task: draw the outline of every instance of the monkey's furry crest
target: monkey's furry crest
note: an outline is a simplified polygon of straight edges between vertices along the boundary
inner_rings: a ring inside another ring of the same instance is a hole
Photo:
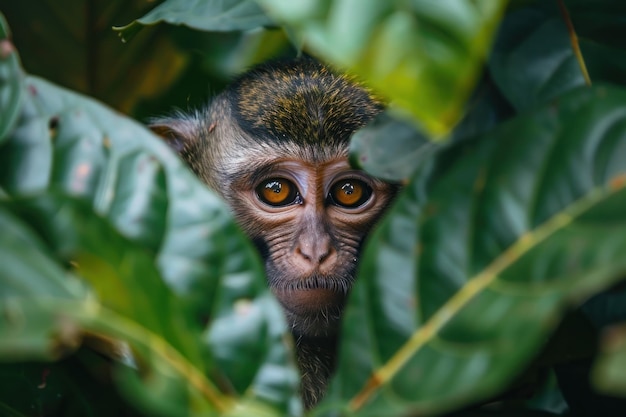
[[[369,91],[347,75],[336,73],[313,59],[303,58],[287,64],[281,61],[267,63],[246,73],[235,81],[229,90],[232,98],[231,102],[236,103],[234,111],[242,129],[255,137],[263,136],[266,141],[269,133],[274,140],[281,141],[290,140],[326,146],[346,145],[352,132],[361,127],[382,110],[382,103],[373,96]]]

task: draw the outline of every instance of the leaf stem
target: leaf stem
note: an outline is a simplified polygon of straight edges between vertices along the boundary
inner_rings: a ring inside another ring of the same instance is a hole
[[[591,87],[592,84],[579,44],[577,35],[570,16],[569,12],[564,4],[563,0],[556,0],[568,30],[569,35],[573,50],[577,60],[586,84]]]

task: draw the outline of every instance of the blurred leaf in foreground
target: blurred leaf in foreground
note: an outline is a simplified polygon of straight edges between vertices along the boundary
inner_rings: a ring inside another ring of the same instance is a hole
[[[388,97],[394,105],[413,115],[428,132],[436,137],[446,134],[459,121],[464,104],[473,88],[488,51],[495,28],[506,5],[506,1],[478,0],[449,0],[435,2],[369,1],[342,0],[331,2],[293,2],[289,0],[258,0],[277,21],[290,27],[304,39],[306,49],[323,58],[364,78],[369,85]]]
[[[356,132],[351,139],[350,152],[350,160],[353,166],[363,169],[373,175],[391,181],[406,182],[418,170],[422,169],[422,165],[431,163],[434,155],[444,144],[434,144],[428,140],[425,134],[412,123],[401,118],[395,117],[389,112],[385,112],[363,128]],[[468,139],[487,132],[492,129],[500,122],[511,115],[510,108],[489,79],[485,77],[478,86],[466,106],[466,111],[462,119],[449,137],[449,143]]]
[[[430,159],[439,146],[432,143],[411,124],[401,120],[392,118],[387,111],[379,116],[365,127],[357,131],[351,139],[350,152],[352,164],[377,177],[392,181],[400,181],[408,179],[418,167]]]
[[[5,359],[17,360],[26,358],[57,359],[65,352],[73,350],[80,344],[80,336],[77,328],[69,323],[65,326],[62,310],[53,314],[45,305],[67,303],[68,307],[73,303],[84,304],[88,303],[86,287],[75,277],[66,273],[60,265],[56,262],[39,237],[4,208],[0,207],[0,226],[3,231],[0,237],[0,261],[3,266],[0,270],[0,318],[0,356]]]
[[[77,273],[89,279],[98,296],[87,307],[66,302],[40,307],[32,300],[22,306],[31,314],[50,314],[58,309],[67,314],[74,326],[128,341],[147,358],[169,358],[168,366],[156,366],[158,359],[151,363],[156,378],[142,380],[130,370],[118,381],[139,398],[147,395],[152,410],[171,403],[173,408],[196,403],[192,408],[202,410],[216,407],[223,410],[230,407],[230,399],[220,400],[221,394],[210,395],[208,373],[229,396],[246,395],[246,403],[258,408],[260,399],[282,410],[297,408],[297,376],[285,342],[286,330],[280,308],[269,293],[257,254],[233,221],[225,204],[202,184],[164,143],[143,127],[91,100],[34,77],[27,77],[19,123],[7,138],[0,156],[0,183],[9,193],[15,213],[28,219],[62,261],[78,264]],[[230,354],[241,350],[255,352],[243,370]],[[23,200],[23,195],[39,195],[41,199]],[[125,240],[111,229],[112,224],[129,241]],[[228,350],[217,350],[215,346],[228,346]]]
[[[361,273],[345,314],[339,370],[326,403],[349,401],[349,408],[361,415],[432,413],[461,407],[500,392],[528,362],[558,321],[565,307],[582,300],[620,278],[626,267],[626,188],[626,91],[601,87],[574,91],[555,104],[514,119],[484,137],[455,144],[437,155],[433,163],[420,170],[371,240],[360,269]]]

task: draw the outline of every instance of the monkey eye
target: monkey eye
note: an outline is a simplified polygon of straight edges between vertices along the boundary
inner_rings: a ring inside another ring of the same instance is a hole
[[[340,180],[333,184],[330,190],[328,197],[331,203],[338,206],[346,208],[356,208],[362,205],[370,199],[372,192],[371,187],[362,180],[351,178]]]
[[[297,188],[291,181],[283,178],[273,178],[262,181],[255,189],[255,192],[260,200],[268,205],[276,207],[285,206],[301,202],[301,198]]]

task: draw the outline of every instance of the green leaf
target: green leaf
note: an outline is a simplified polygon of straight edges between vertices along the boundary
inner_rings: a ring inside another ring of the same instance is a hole
[[[13,195],[31,193],[50,188],[90,200],[95,210],[111,220],[123,234],[154,249],[159,249],[158,256],[161,271],[170,284],[181,292],[189,292],[193,282],[211,282],[210,287],[216,286],[223,274],[232,273],[239,274],[252,268],[259,286],[263,285],[260,266],[253,260],[239,263],[231,262],[226,264],[226,271],[216,267],[226,262],[220,256],[221,248],[209,239],[223,239],[223,233],[228,232],[245,247],[241,233],[237,231],[224,204],[195,178],[166,145],[144,128],[90,100],[54,86],[36,78],[27,78],[28,95],[23,110],[23,121],[8,141],[2,155],[0,184]],[[194,300],[195,308],[201,308],[202,301]],[[198,294],[187,294],[195,298]]]
[[[432,143],[411,124],[402,120],[394,119],[386,111],[365,127],[357,131],[352,137],[350,147],[350,155],[352,164],[368,172],[376,177],[392,181],[399,181],[406,180],[423,163],[427,163],[439,146]]]
[[[502,391],[539,349],[567,306],[577,303],[620,278],[626,267],[626,112],[626,91],[604,87],[578,90],[545,107],[510,121],[486,136],[454,144],[418,172],[370,241],[360,268],[360,276],[345,312],[339,369],[323,409],[348,401],[348,408],[359,415],[400,415],[441,412],[474,403]]]
[[[365,127],[357,131],[351,139],[350,152],[350,160],[352,165],[365,170],[374,176],[391,181],[407,182],[414,172],[431,161],[434,153],[441,148],[442,144],[434,144],[427,139],[423,132],[407,121],[393,117],[392,112],[387,111],[379,116]],[[466,112],[461,121],[455,128],[449,139],[450,142],[464,140],[486,132],[493,128],[499,122],[509,115],[509,107],[492,83],[487,80],[483,80],[468,103]]]
[[[0,143],[2,143],[7,135],[13,127],[18,117],[23,91],[23,81],[18,57],[10,37],[10,32],[2,13],[0,13],[0,118]]]
[[[268,18],[259,6],[252,0],[196,1],[198,0],[166,0],[142,17],[123,27],[116,27],[123,39],[129,39],[140,30],[141,25],[153,25],[163,21],[176,25],[185,25],[195,29],[207,31],[233,31],[248,30],[271,25],[272,21]]]
[[[414,116],[431,135],[440,136],[448,132],[460,119],[464,103],[472,90],[495,29],[506,3],[488,0],[470,1],[407,2],[399,0],[383,2],[377,1],[342,0],[331,2],[293,2],[289,0],[258,0],[276,20],[293,28],[304,38],[306,47],[319,56],[366,79],[368,84],[390,98],[393,104]]]
[[[96,216],[86,202],[68,199],[58,195],[6,202],[14,213],[31,225],[64,262],[74,264],[79,275],[87,280],[95,292],[95,296],[69,299],[54,297],[33,289],[37,286],[53,286],[62,290],[64,282],[55,281],[24,271],[11,275],[17,281],[33,280],[34,284],[26,288],[13,284],[5,276],[0,282],[4,292],[15,295],[6,299],[6,306],[20,312],[27,320],[21,323],[8,320],[3,324],[11,331],[17,330],[43,338],[55,334],[59,341],[46,344],[50,357],[58,357],[58,347],[79,346],[84,332],[100,335],[106,338],[127,342],[133,347],[134,357],[151,377],[144,380],[147,392],[153,392],[164,399],[172,400],[171,392],[158,389],[164,382],[173,380],[186,391],[195,394],[195,406],[205,410],[225,408],[226,401],[201,373],[205,368],[200,348],[199,330],[192,327],[180,303],[160,278],[151,258],[142,250],[117,234],[105,220]],[[29,260],[16,255],[14,263],[23,264]],[[21,359],[34,359],[25,351]],[[12,334],[8,341],[18,339]]]
[[[27,94],[24,105],[21,124],[9,138],[0,159],[0,184],[12,195],[31,194],[47,189],[56,190],[91,201],[94,210],[111,221],[122,234],[155,251],[160,273],[175,290],[186,299],[196,317],[207,317],[206,300],[211,299],[221,280],[227,280],[230,275],[246,278],[246,283],[256,290],[265,287],[262,268],[242,233],[236,227],[224,203],[195,178],[192,174],[161,140],[139,125],[89,99],[59,88],[37,78],[29,77],[26,81]],[[226,251],[243,254],[229,261],[222,256]]]
[[[180,355],[190,361],[192,381],[202,381],[202,372],[218,373],[224,389],[245,396],[247,402],[260,398],[283,410],[297,408],[297,373],[291,361],[289,347],[285,344],[286,328],[279,306],[270,295],[256,251],[235,224],[225,204],[201,183],[163,142],[145,128],[96,102],[33,77],[27,77],[20,123],[8,138],[0,157],[0,184],[14,200],[23,195],[43,194],[53,199],[36,204],[20,206],[17,212],[28,217],[63,259],[78,262],[82,274],[96,284],[108,315],[93,315],[77,305],[71,313],[82,314],[79,323],[97,327],[97,331],[132,341],[142,347],[144,353],[156,348],[150,344],[151,333],[167,343],[159,355]],[[253,351],[257,353],[245,369],[223,350],[212,349],[223,344],[235,351]],[[180,371],[172,381],[165,372],[154,384],[169,380],[164,386],[179,391],[189,385],[180,383]],[[111,231],[107,223],[115,226],[121,234],[144,249],[132,249]],[[185,337],[185,323],[190,320],[203,327],[202,336],[199,330]],[[202,339],[201,359],[196,351],[189,337]],[[77,209],[68,196],[86,201],[88,208]],[[42,310],[42,314],[61,307],[55,304]],[[127,253],[146,252],[136,257],[123,255]],[[256,338],[247,337],[247,331],[252,331]],[[240,310],[242,303],[253,308]],[[169,288],[158,282],[161,276]],[[172,397],[162,394],[164,403]],[[81,251],[82,247],[91,249],[93,253]],[[97,220],[96,213],[107,221]]]
[[[56,253],[57,257],[67,263],[73,263],[78,274],[89,282],[102,306],[135,323],[165,340],[185,356],[193,364],[202,370],[203,366],[198,337],[199,329],[195,329],[195,339],[192,326],[183,313],[182,305],[163,281],[152,259],[143,250],[133,246],[101,218],[95,215],[87,202],[71,200],[60,194],[33,199],[11,201],[9,207],[26,222],[31,225]]]
[[[88,280],[95,291],[97,297],[84,297],[73,302],[66,300],[47,300],[64,281],[35,276],[24,269],[23,244],[17,245],[14,239],[7,242],[16,251],[7,253],[21,269],[14,273],[9,261],[9,276],[1,276],[2,294],[15,295],[6,299],[0,331],[4,334],[3,358],[11,357],[25,359],[42,356],[25,349],[36,342],[40,350],[52,358],[59,357],[59,348],[78,347],[84,331],[127,342],[133,347],[135,360],[142,364],[142,372],[151,376],[141,380],[128,370],[121,369],[120,385],[128,389],[126,393],[149,412],[169,410],[166,415],[186,414],[189,408],[227,411],[233,407],[232,400],[222,394],[202,375],[202,371],[214,376],[224,373],[236,387],[248,383],[241,392],[253,386],[250,395],[279,405],[293,393],[297,374],[288,367],[281,369],[286,360],[284,351],[259,342],[284,336],[282,313],[272,298],[248,301],[253,307],[247,312],[236,309],[237,317],[223,317],[209,327],[211,334],[207,343],[217,346],[225,345],[229,354],[240,353],[243,347],[250,346],[265,351],[250,358],[252,374],[242,381],[241,375],[229,368],[229,364],[220,351],[215,351],[219,366],[206,367],[200,354],[200,330],[190,324],[180,303],[160,279],[150,257],[143,251],[121,237],[101,218],[94,216],[87,204],[60,196],[47,196],[34,199],[16,200],[9,203],[12,210],[34,227],[61,258],[76,265],[76,272]],[[229,338],[220,332],[220,325],[229,327],[229,334],[239,336]],[[238,332],[251,331],[254,340],[243,339]],[[262,404],[251,402],[250,410],[263,409]],[[49,266],[35,258],[33,265],[42,268]],[[290,385],[281,384],[285,373],[291,378]],[[227,294],[240,290],[227,287],[223,289]],[[273,379],[264,374],[268,368],[273,370]],[[257,328],[271,330],[259,336]],[[23,288],[31,279],[34,285]],[[246,325],[253,314],[252,326]],[[283,357],[267,358],[278,353]]]
[[[0,357],[13,360],[32,358],[57,359],[63,352],[78,347],[80,340],[77,328],[64,321],[62,312],[54,314],[42,310],[39,304],[45,304],[47,300],[53,300],[73,302],[86,302],[88,294],[84,285],[73,276],[67,274],[53,258],[38,236],[30,230],[4,208],[0,206],[0,227],[3,231],[0,237],[0,262],[2,266],[0,273]]]
[[[519,111],[525,110],[554,98],[567,91],[585,84],[584,78],[573,51],[563,17],[556,13],[552,15],[538,8],[528,8],[512,12],[504,19],[490,58],[490,70],[496,82],[511,104]]]

